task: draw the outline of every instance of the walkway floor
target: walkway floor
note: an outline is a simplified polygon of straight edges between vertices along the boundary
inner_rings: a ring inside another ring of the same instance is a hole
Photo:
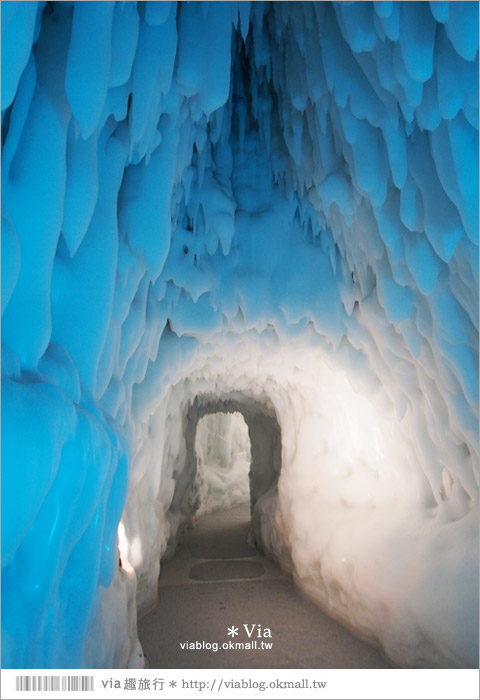
[[[366,644],[325,614],[294,589],[289,578],[274,564],[248,545],[249,507],[245,505],[199,518],[196,527],[188,535],[184,544],[171,561],[162,566],[159,585],[160,604],[138,621],[139,637],[151,668],[391,668],[389,662],[375,649]],[[222,648],[223,643],[229,646],[241,643],[243,648]],[[228,629],[237,628],[238,634],[229,637]]]

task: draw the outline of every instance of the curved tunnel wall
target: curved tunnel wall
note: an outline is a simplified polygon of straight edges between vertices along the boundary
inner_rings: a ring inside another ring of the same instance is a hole
[[[2,512],[3,662],[6,667],[142,665],[135,624],[135,588],[140,606],[155,594],[160,558],[180,522],[167,516],[185,458],[184,411],[196,395],[241,391],[274,404],[282,434],[282,464],[277,503],[261,522],[263,543],[279,558],[291,557],[297,580],[316,600],[357,629],[376,637],[398,665],[467,665],[477,662],[478,556],[478,183],[478,5],[474,3],[181,3],[2,3],[2,190],[4,206],[2,236]],[[122,566],[118,566],[117,529]]]

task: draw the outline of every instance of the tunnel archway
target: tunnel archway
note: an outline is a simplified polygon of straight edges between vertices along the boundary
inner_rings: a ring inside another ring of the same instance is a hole
[[[278,491],[278,480],[281,472],[282,456],[282,444],[281,429],[275,409],[270,403],[260,401],[246,394],[236,392],[218,397],[211,395],[199,395],[189,404],[184,415],[183,428],[186,445],[185,459],[182,472],[178,476],[170,510],[169,517],[177,521],[180,516],[182,522],[174,537],[168,544],[163,558],[168,559],[173,555],[180,536],[184,530],[191,522],[200,505],[195,488],[195,483],[198,467],[195,445],[195,439],[198,423],[204,416],[219,413],[241,413],[248,428],[251,450],[251,461],[249,474],[252,533],[256,546],[263,550],[264,546],[261,523],[261,510],[268,500],[270,510],[275,507]]]
[[[251,459],[250,439],[247,425],[242,414],[237,412],[232,413],[218,412],[203,416],[197,424],[195,447],[197,458],[197,475],[194,489],[198,494],[200,505],[197,513],[198,517],[219,511],[231,509],[239,505],[248,504],[250,491],[249,478]]]

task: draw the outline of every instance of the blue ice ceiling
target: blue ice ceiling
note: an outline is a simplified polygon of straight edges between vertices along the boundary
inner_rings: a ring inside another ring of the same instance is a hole
[[[152,596],[162,552],[189,513],[172,514],[172,500],[183,466],[182,416],[196,396],[239,392],[274,406],[283,432],[282,477],[265,510],[264,548],[280,560],[287,551],[299,581],[338,617],[377,641],[398,665],[469,666],[477,659],[478,357],[478,2],[8,2],[2,2],[2,516],[3,666],[21,668],[143,665],[136,633],[135,595]],[[333,529],[324,547],[310,534],[324,531],[300,519],[304,513],[327,513]],[[357,519],[365,529],[355,547],[340,538]],[[339,423],[358,438],[348,456],[337,433]],[[379,427],[387,415],[393,439],[382,448]],[[320,460],[322,454],[331,456],[330,472]],[[318,501],[311,500],[312,484],[318,482]],[[364,490],[371,500],[352,499]]]

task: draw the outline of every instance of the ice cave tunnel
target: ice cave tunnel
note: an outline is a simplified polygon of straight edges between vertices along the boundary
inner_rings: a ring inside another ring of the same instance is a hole
[[[375,641],[399,667],[475,667],[478,650],[478,2],[12,2],[2,2],[2,612],[3,667],[12,668],[139,667],[143,655],[137,634],[137,607],[155,603],[161,556],[174,546],[201,502],[194,443],[200,419],[208,414],[240,411],[252,432],[252,522],[258,547],[291,570],[296,586],[336,618]]]

